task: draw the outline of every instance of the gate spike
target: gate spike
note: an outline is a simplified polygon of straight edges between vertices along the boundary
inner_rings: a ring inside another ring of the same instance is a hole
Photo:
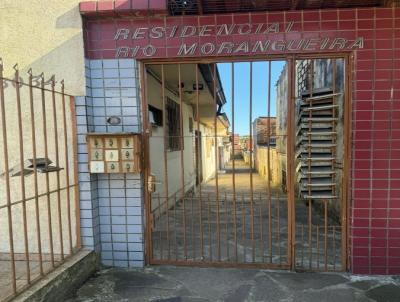
[[[18,71],[18,63],[16,63],[13,67],[14,70],[17,71]]]
[[[26,72],[31,76],[32,76],[32,68],[29,68],[30,69]]]

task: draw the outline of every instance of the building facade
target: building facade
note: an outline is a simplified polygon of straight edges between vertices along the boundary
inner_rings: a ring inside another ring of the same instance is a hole
[[[220,114],[226,97],[218,81],[216,63],[252,60],[283,60],[287,62],[284,72],[287,90],[278,87],[276,109],[284,115],[274,117],[274,131],[277,137],[272,150],[265,150],[280,167],[274,174],[274,185],[284,188],[288,220],[287,249],[283,268],[297,268],[299,251],[296,246],[301,230],[296,223],[295,134],[296,62],[326,58],[343,60],[343,94],[346,101],[342,101],[343,130],[341,178],[339,194],[342,207],[339,216],[341,228],[338,257],[342,259],[340,270],[360,274],[400,274],[400,8],[396,7],[396,1],[376,1],[363,8],[362,1],[352,7],[324,7],[278,6],[272,11],[266,7],[225,6],[221,8],[202,1],[189,1],[197,4],[188,8],[179,1],[139,1],[63,1],[64,6],[55,8],[51,21],[56,24],[54,39],[46,42],[52,47],[24,46],[37,50],[36,61],[23,60],[23,68],[53,65],[48,72],[66,75],[66,81],[72,83],[70,93],[75,95],[77,129],[81,247],[96,250],[103,265],[126,267],[142,267],[147,264],[168,264],[156,234],[165,232],[158,227],[165,224],[160,217],[175,207],[176,198],[184,200],[189,192],[197,197],[199,184],[205,186],[235,156],[238,137],[233,135],[231,149],[225,148],[229,132],[236,133],[231,122]],[[140,172],[133,173],[95,173],[86,135],[98,133],[106,135],[132,133],[141,137]],[[181,113],[178,125],[167,136],[180,138],[165,143],[166,119],[170,124],[174,109],[177,116]],[[184,73],[181,68],[166,72],[170,65],[192,64],[192,73]],[[260,174],[267,179],[266,154],[255,156],[264,159]],[[185,255],[174,263],[187,265],[186,244]],[[229,262],[225,259],[215,259],[205,264]],[[209,72],[197,68],[199,64],[209,65]],[[165,106],[166,97],[172,99],[172,109]],[[38,21],[39,28],[48,30],[49,25]],[[200,265],[203,260],[194,256],[193,265]],[[161,124],[157,125],[157,114],[161,115]],[[258,148],[258,140],[248,145]],[[160,196],[168,201],[160,204]],[[160,255],[153,251],[160,246]],[[24,37],[25,33],[20,32],[17,37]],[[155,66],[150,74],[148,66]],[[258,137],[253,131],[249,137]]]

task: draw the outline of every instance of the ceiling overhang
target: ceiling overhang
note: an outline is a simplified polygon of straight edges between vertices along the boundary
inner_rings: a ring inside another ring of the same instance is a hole
[[[195,15],[212,14],[229,13],[252,12],[273,11],[296,10],[316,9],[339,8],[368,7],[383,7],[400,6],[400,0],[168,0],[168,7],[170,15]]]

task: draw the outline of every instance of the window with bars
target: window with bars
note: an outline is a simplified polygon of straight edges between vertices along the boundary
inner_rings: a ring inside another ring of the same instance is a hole
[[[180,105],[171,99],[167,97],[165,105],[166,107],[167,123],[168,139],[168,147],[169,151],[177,151],[183,149],[181,138],[181,122],[180,109]]]

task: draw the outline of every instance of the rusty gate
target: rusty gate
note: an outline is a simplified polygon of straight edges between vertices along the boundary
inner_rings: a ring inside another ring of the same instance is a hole
[[[145,140],[144,158],[148,183],[146,190],[146,259],[148,264],[168,264],[210,266],[236,266],[314,270],[346,270],[346,183],[348,144],[348,120],[347,67],[345,58],[290,58],[284,59],[223,62],[208,61],[200,62],[141,63],[144,132]]]
[[[79,203],[77,173],[77,154],[74,98],[64,92],[64,81],[57,82],[54,76],[46,80],[44,74],[34,75],[32,69],[28,71],[27,81],[21,76],[16,64],[14,76],[11,80],[3,76],[3,65],[0,59],[0,118],[1,122],[0,155],[0,301],[8,301],[38,280],[45,276],[80,249],[79,216]]]

